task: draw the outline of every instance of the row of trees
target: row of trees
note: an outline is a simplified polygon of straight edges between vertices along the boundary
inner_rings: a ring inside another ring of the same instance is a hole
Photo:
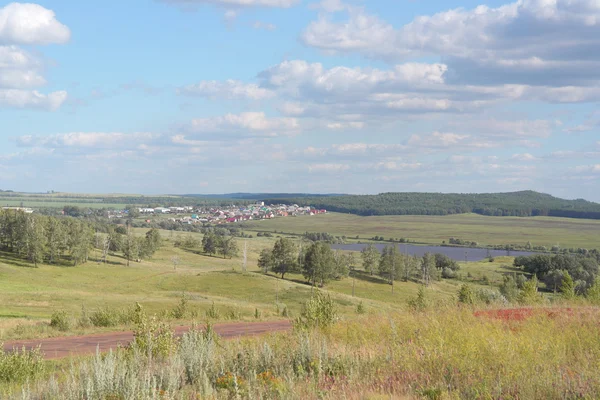
[[[144,237],[136,237],[131,228],[106,224],[94,225],[81,219],[66,217],[57,217],[34,214],[27,214],[21,211],[11,210],[0,210],[0,247],[22,257],[37,266],[38,263],[46,262],[52,264],[65,261],[76,265],[84,263],[88,260],[90,252],[94,247],[100,250],[105,262],[109,252],[122,252],[129,266],[130,260],[140,259],[151,257],[160,246],[161,239],[159,231],[155,229],[149,230]]]
[[[564,282],[569,279],[574,280],[575,288],[579,294],[584,294],[594,283],[600,272],[600,267],[597,258],[592,256],[561,254],[550,255],[548,254],[535,254],[537,255],[515,257],[514,266],[521,268],[527,273],[532,274],[545,283],[547,288],[554,291],[560,290]]]
[[[436,254],[426,253],[423,257],[411,256],[400,252],[397,246],[391,245],[384,247],[381,254],[374,245],[370,244],[361,251],[362,264],[363,270],[371,275],[376,274],[385,279],[391,284],[395,281],[400,280],[406,281],[413,280],[418,280],[427,285],[433,280],[441,278],[454,278],[460,267],[455,261],[443,254]]]
[[[238,255],[238,247],[234,236],[226,234],[229,232],[225,230],[211,229],[213,230],[207,230],[203,237],[201,243],[194,235],[188,235],[184,237],[178,237],[175,241],[174,246],[190,249],[196,249],[200,248],[202,252],[211,256],[220,255],[224,258],[231,258]]]
[[[25,213],[13,210],[0,210],[0,246],[5,249],[22,257],[35,265],[42,262],[55,263],[62,259],[68,258],[75,265],[85,262],[94,243],[94,229],[90,224],[73,218],[59,218]]]
[[[258,264],[264,273],[271,272],[279,274],[283,280],[287,273],[302,273],[305,278],[314,285],[324,286],[327,282],[348,276],[350,270],[356,262],[353,254],[343,254],[338,251],[333,251],[327,243],[319,241],[308,244],[302,244],[298,247],[290,238],[279,238],[275,243],[272,249],[263,249],[260,254]]]

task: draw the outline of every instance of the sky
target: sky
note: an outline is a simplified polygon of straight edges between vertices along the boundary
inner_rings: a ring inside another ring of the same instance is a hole
[[[100,1],[40,0],[35,3],[0,2],[0,189],[35,192],[175,194],[247,192],[370,193],[403,191],[452,192],[502,192],[532,189],[564,198],[600,199],[600,0],[520,0],[513,2],[490,0],[106,0]]]

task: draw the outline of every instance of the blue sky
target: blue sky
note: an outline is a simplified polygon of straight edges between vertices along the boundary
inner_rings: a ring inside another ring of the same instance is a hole
[[[371,0],[148,0],[72,2],[55,0],[32,3],[0,3],[0,189],[105,193],[339,192],[370,193],[393,191],[490,192],[532,189],[568,198],[600,199],[600,4],[595,0],[447,1]]]

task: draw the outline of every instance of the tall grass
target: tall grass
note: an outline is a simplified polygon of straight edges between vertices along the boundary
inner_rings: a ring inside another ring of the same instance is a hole
[[[598,313],[541,313],[523,321],[508,321],[474,316],[470,308],[453,306],[429,309],[425,312],[397,313],[388,317],[362,316],[335,323],[330,329],[298,330],[293,333],[219,343],[211,332],[193,329],[179,340],[167,335],[173,346],[169,352],[152,352],[137,345],[75,364],[58,380],[32,382],[21,391],[6,394],[1,398],[70,399],[142,399],[203,398],[294,399],[396,397],[455,399],[523,399],[600,398],[600,375],[596,372],[600,362],[600,333],[597,322]],[[148,340],[159,340],[159,335],[147,335]]]

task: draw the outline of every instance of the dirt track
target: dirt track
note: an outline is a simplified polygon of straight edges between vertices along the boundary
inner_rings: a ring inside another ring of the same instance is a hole
[[[133,340],[133,333],[130,331],[125,331],[82,336],[61,337],[44,339],[13,341],[5,343],[4,348],[5,351],[10,351],[15,348],[22,348],[23,346],[28,349],[35,348],[41,345],[41,350],[44,354],[46,359],[57,359],[66,357],[72,355],[79,355],[94,354],[98,346],[102,353],[112,348],[116,348],[118,344],[125,346]],[[291,329],[291,324],[288,320],[279,321],[257,322],[243,323],[231,323],[215,324],[214,329],[222,338],[234,338],[244,336],[252,336],[272,332],[287,331]],[[186,326],[174,327],[175,335],[180,336],[190,328]]]

